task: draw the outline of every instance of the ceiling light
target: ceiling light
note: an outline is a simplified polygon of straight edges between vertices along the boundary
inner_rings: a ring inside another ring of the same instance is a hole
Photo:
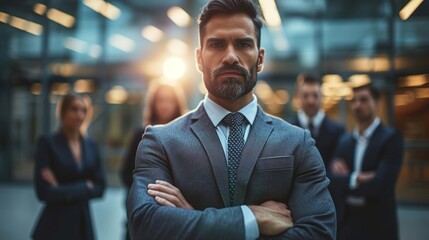
[[[35,5],[33,9],[34,12],[40,15],[44,15],[45,14],[47,9],[46,5],[44,5],[39,3]]]
[[[125,52],[131,52],[134,48],[135,44],[133,40],[122,35],[118,34],[114,34],[109,40],[109,44],[116,48]]]
[[[7,23],[8,23],[9,17],[9,15],[3,12],[0,12],[0,22]]]
[[[417,8],[423,1],[424,0],[410,0],[402,9],[399,13],[400,18],[403,20],[407,20]]]
[[[158,28],[155,27],[151,25],[147,25],[149,26],[144,27],[141,33],[142,33],[142,36],[150,41],[155,42],[157,42],[161,40],[163,36],[163,32]]]
[[[51,20],[59,24],[69,28],[73,26],[75,22],[75,18],[72,16],[57,9],[54,8],[50,8],[47,13],[47,17]]]
[[[263,15],[268,26],[272,28],[277,28],[281,27],[281,20],[279,12],[275,2],[275,0],[259,0]]]
[[[173,6],[175,7],[171,7],[167,12],[167,16],[177,25],[181,27],[185,27],[189,25],[191,22],[191,17],[186,11],[181,8],[177,6]]]
[[[79,53],[83,53],[85,52],[87,47],[87,43],[85,41],[75,38],[71,37],[67,37],[64,43],[64,47],[68,49],[72,50]]]

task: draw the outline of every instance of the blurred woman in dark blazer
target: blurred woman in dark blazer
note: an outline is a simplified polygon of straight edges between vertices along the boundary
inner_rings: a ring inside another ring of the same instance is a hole
[[[88,201],[93,198],[101,197],[105,187],[105,181],[99,153],[95,142],[86,137],[82,133],[90,116],[90,106],[89,99],[75,94],[68,94],[58,101],[57,111],[60,121],[59,130],[55,133],[43,136],[39,138],[35,155],[35,165],[34,180],[37,197],[45,204],[34,230],[33,239],[78,239],[83,240],[94,239],[94,234],[92,226]]]
[[[180,85],[171,85],[167,83],[151,83],[147,92],[145,99],[145,105],[143,113],[143,124],[135,130],[128,146],[128,150],[122,165],[120,175],[122,182],[128,191],[131,187],[133,180],[134,161],[135,162],[137,148],[141,140],[146,126],[160,124],[165,124],[179,117],[185,113],[187,109],[186,106],[186,98],[183,90]],[[125,239],[129,239],[128,228],[126,230],[126,235]]]

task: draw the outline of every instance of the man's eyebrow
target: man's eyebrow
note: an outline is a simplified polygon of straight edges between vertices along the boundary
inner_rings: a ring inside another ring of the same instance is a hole
[[[208,38],[207,38],[206,42],[218,42],[225,41],[225,40],[221,38],[210,37]]]
[[[255,40],[253,38],[249,37],[243,37],[245,38],[240,38],[235,41],[242,42],[255,42]]]

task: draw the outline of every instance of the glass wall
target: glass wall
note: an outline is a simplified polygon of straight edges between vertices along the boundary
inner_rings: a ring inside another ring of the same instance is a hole
[[[205,0],[148,1],[132,0],[123,1],[55,0],[37,1],[24,0],[20,1],[0,1],[0,179],[4,181],[27,182],[32,180],[33,154],[36,141],[41,134],[55,131],[58,127],[56,116],[56,101],[69,90],[89,95],[94,106],[93,120],[87,133],[99,143],[108,175],[109,186],[120,186],[118,174],[130,136],[141,123],[147,85],[154,81],[167,81],[184,86],[190,110],[203,98],[205,92],[200,75],[195,68],[194,49],[198,46],[196,16]],[[298,105],[295,96],[296,78],[299,73],[310,73],[323,79],[324,109],[329,116],[345,124],[349,131],[355,126],[349,111],[351,87],[370,82],[382,89],[383,95],[380,117],[385,124],[398,128],[404,135],[406,142],[406,152],[398,186],[398,197],[401,202],[428,203],[429,160],[427,152],[429,148],[429,95],[429,33],[426,29],[429,19],[429,2],[423,2],[407,20],[400,19],[399,12],[409,2],[405,0],[301,0],[276,1],[281,22],[278,26],[269,25],[263,29],[262,45],[266,50],[266,62],[255,92],[261,105],[267,111],[288,120],[294,118]]]

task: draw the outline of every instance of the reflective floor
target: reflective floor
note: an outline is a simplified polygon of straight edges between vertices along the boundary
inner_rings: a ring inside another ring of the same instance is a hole
[[[30,239],[30,237],[34,222],[38,215],[42,205],[36,199],[34,191],[31,185],[4,184],[0,184],[0,239],[12,239],[17,240],[26,239]],[[124,239],[124,225],[125,219],[124,198],[125,193],[123,189],[117,188],[109,188],[102,199],[97,200],[93,200],[91,204],[93,220],[95,226],[97,239],[110,240],[120,240]],[[425,207],[417,206],[399,206],[399,214],[400,234],[402,240],[421,240],[426,239],[429,234],[429,228],[426,226],[429,221],[429,206]]]

